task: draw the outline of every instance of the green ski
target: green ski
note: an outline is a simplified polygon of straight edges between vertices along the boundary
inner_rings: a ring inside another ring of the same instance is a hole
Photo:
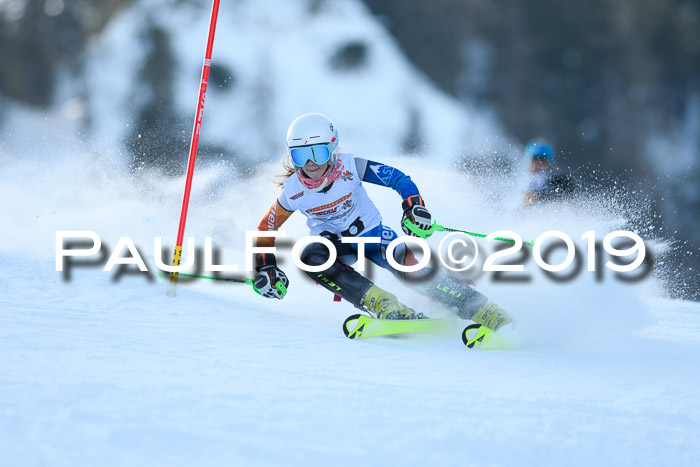
[[[439,333],[448,330],[450,326],[448,321],[441,319],[422,319],[400,320],[378,319],[362,314],[356,314],[347,318],[343,325],[344,334],[351,339],[365,339],[373,337],[390,335],[420,333]]]
[[[464,329],[462,333],[462,342],[469,348],[476,348],[486,350],[505,350],[511,347],[503,337],[503,336],[483,325],[479,324],[471,324]]]

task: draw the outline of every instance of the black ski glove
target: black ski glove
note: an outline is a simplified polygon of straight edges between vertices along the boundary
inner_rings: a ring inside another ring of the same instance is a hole
[[[256,259],[256,275],[254,279],[254,287],[261,295],[267,298],[273,298],[282,299],[286,293],[289,282],[285,274],[277,267],[274,255],[270,254],[259,255]],[[279,281],[283,287],[277,286]]]
[[[433,223],[431,213],[426,209],[423,201],[421,195],[414,195],[405,199],[402,204],[402,207],[404,211],[401,223],[402,229],[406,235],[417,236],[417,235],[406,227],[405,222],[408,219],[417,227],[422,230],[429,230]],[[431,234],[426,235],[430,236]]]

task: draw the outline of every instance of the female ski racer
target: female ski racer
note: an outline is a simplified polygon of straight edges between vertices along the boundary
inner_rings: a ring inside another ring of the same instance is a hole
[[[365,191],[362,181],[391,188],[398,192],[403,200],[402,228],[407,235],[416,235],[404,226],[404,220],[409,219],[422,231],[432,226],[432,218],[416,186],[409,177],[394,167],[354,156],[348,153],[338,153],[338,130],[327,116],[317,113],[302,114],[292,122],[287,133],[288,158],[284,165],[287,170],[282,192],[258,226],[258,230],[276,230],[297,210],[306,216],[311,235],[325,237],[336,246],[337,260],[323,272],[305,272],[308,276],[327,289],[339,295],[359,309],[370,312],[381,319],[415,319],[424,317],[399,301],[397,297],[376,285],[351,267],[357,261],[357,244],[340,242],[342,237],[380,237],[381,243],[365,243],[365,257],[403,280],[407,278],[407,274],[392,268],[386,258],[386,246],[398,236],[395,231],[383,224],[380,213]],[[510,322],[509,316],[493,303],[488,303],[484,295],[440,270],[428,279],[412,282],[411,288],[454,310],[462,319],[469,319],[495,330]],[[289,282],[285,274],[278,268],[274,254],[257,254],[254,285],[264,297],[280,299],[285,295],[275,287],[279,280],[286,288]],[[305,265],[314,266],[325,264],[331,254],[322,243],[310,243],[299,257]],[[403,265],[413,265],[418,263],[411,251],[403,243],[393,251],[396,262]],[[274,237],[258,237],[257,247],[274,246]]]

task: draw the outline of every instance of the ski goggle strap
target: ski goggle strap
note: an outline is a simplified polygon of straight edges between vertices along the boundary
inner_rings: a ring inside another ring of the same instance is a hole
[[[304,166],[309,159],[316,164],[321,165],[329,161],[330,157],[330,153],[326,144],[318,144],[314,145],[290,148],[290,154],[294,165],[300,167]]]

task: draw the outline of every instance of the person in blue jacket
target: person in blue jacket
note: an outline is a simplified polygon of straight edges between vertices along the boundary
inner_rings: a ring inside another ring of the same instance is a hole
[[[556,167],[555,160],[555,155],[553,147],[547,140],[541,138],[537,138],[530,141],[525,145],[524,152],[525,156],[529,159],[529,169],[531,176],[529,185],[524,197],[524,204],[529,205],[554,200],[563,199],[571,195],[574,190],[574,182],[570,176]]]

